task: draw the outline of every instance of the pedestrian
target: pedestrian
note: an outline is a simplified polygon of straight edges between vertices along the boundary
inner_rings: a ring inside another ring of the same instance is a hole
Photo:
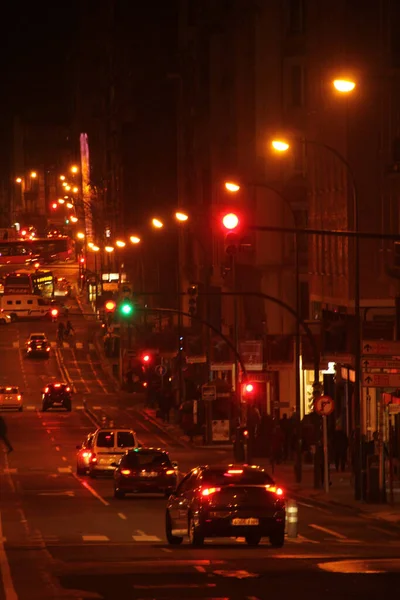
[[[13,448],[8,438],[7,433],[7,426],[5,421],[3,417],[0,414],[0,440],[2,440],[7,448],[8,452],[9,453],[13,451]]]
[[[334,432],[333,441],[333,449],[335,465],[336,471],[338,472],[340,467],[341,472],[345,471],[347,460],[348,438],[345,432],[338,424]]]

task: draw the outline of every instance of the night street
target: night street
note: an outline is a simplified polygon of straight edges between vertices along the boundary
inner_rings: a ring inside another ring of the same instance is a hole
[[[6,414],[10,438],[16,451],[1,456],[1,557],[6,556],[10,566],[10,576],[3,568],[3,599],[59,598],[116,598],[117,592],[133,598],[267,598],[272,593],[283,595],[294,593],[302,598],[318,598],[322,588],[326,598],[349,597],[356,591],[368,599],[387,592],[400,571],[400,531],[383,522],[372,520],[340,507],[324,507],[299,497],[299,536],[294,539],[287,539],[283,550],[273,550],[267,542],[256,549],[248,548],[243,540],[207,540],[204,549],[191,549],[187,543],[177,549],[166,545],[164,527],[166,500],[158,495],[128,497],[123,500],[114,499],[111,478],[78,477],[75,473],[76,446],[97,426],[93,418],[135,429],[142,444],[167,449],[183,474],[197,464],[233,460],[229,449],[196,449],[170,437],[142,413],[134,395],[115,392],[108,377],[102,368],[87,331],[88,325],[73,302],[73,322],[84,347],[74,350],[65,345],[58,356],[54,346],[50,360],[25,359],[21,346],[31,330],[45,330],[50,338],[54,324],[15,323],[2,330],[0,357],[3,368],[2,381],[19,384],[24,393],[25,412]],[[63,379],[59,364],[64,365],[77,391],[71,413],[58,411],[40,412],[40,392],[46,382]],[[84,409],[84,399],[90,409],[89,415]],[[11,584],[18,595],[13,597]]]

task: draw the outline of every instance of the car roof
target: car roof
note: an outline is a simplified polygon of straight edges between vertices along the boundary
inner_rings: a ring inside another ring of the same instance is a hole
[[[47,384],[45,387],[53,387],[57,385],[57,387],[62,386],[66,386],[70,385],[66,382],[61,382],[55,381],[57,382],[52,382]]]
[[[35,336],[42,336],[46,337],[46,334],[43,332],[33,332],[35,333],[31,333],[30,336],[30,337]]]
[[[147,447],[139,447],[139,448],[132,450],[128,450],[127,454],[131,454],[150,453],[160,453],[168,455],[168,451],[165,450],[161,448]]]
[[[19,386],[17,385],[0,385],[0,389],[3,390],[9,391],[11,393],[18,393],[16,392],[11,392],[11,390],[16,389],[14,390],[19,390]]]
[[[95,433],[99,433],[103,431],[106,432],[111,432],[109,431],[116,432],[124,432],[135,433],[135,431],[131,428],[117,427],[111,426],[113,427],[101,427],[97,429]]]
[[[220,471],[237,470],[241,470],[245,473],[258,472],[268,472],[264,468],[258,465],[252,465],[242,464],[223,464],[207,465],[203,465],[196,468],[206,471]]]

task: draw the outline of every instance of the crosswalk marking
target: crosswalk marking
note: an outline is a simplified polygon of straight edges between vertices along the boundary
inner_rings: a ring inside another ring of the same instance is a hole
[[[78,410],[84,410],[84,406],[82,405],[78,405],[80,406],[76,406],[75,409]]]
[[[36,410],[36,407],[32,405],[31,405],[24,407],[26,411],[27,410],[32,411]]]
[[[143,534],[140,534],[142,535],[134,535],[133,534],[132,539],[137,542],[159,542],[163,540],[157,536]]]
[[[58,467],[57,469],[59,473],[71,473],[72,471],[72,467]]]
[[[101,535],[82,535],[82,540],[86,542],[93,542],[110,541],[110,540],[107,536]]]

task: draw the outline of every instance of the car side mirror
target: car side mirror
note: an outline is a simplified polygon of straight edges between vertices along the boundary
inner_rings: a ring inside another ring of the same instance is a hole
[[[178,462],[176,461],[171,461],[172,467],[176,470],[178,470]]]

